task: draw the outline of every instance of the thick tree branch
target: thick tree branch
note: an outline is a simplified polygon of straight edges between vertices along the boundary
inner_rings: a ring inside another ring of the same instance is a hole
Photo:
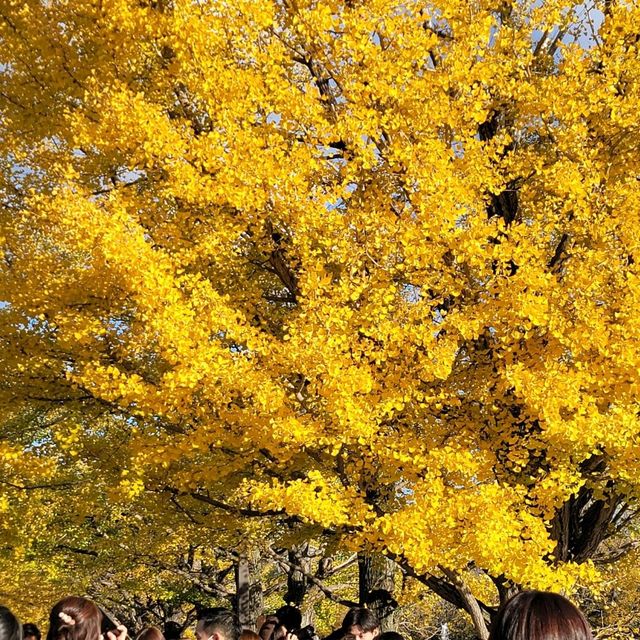
[[[459,609],[467,611],[467,604],[455,585],[452,584],[442,578],[429,574],[422,574],[415,571],[415,570],[404,556],[388,553],[386,555],[397,563],[402,570],[404,574],[417,580],[426,586],[439,596]],[[484,619],[489,620],[496,612],[495,608],[488,606],[483,602],[476,599]]]
[[[442,567],[440,567],[443,572],[454,586],[460,595],[464,603],[464,607],[471,617],[475,628],[480,640],[488,640],[489,634],[488,623],[491,619],[486,617],[480,603],[474,595],[467,584],[458,573]]]
[[[278,554],[274,551],[270,549],[269,554],[275,561],[299,572],[312,584],[318,588],[327,598],[337,603],[350,608],[359,606],[357,602],[341,598],[333,593],[334,592],[315,576],[311,574],[298,564]]]

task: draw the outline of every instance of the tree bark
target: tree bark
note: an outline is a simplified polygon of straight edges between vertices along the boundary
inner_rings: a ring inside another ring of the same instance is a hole
[[[381,623],[381,632],[389,631],[394,629],[394,613],[398,606],[392,595],[394,590],[395,563],[381,554],[370,554],[358,553],[359,579],[359,602],[361,606],[366,606],[375,613]]]
[[[290,564],[287,573],[287,592],[284,597],[285,601],[290,604],[300,607],[302,604],[308,589],[309,583],[307,576],[310,572],[310,568],[311,560],[309,556],[309,543],[306,542],[300,545],[292,547],[287,553]]]
[[[482,610],[478,601],[467,584],[457,573],[443,568],[443,571],[449,580],[456,588],[464,603],[464,607],[471,617],[477,634],[480,640],[488,640],[489,634],[489,630],[487,622],[484,617]]]
[[[235,577],[236,587],[235,608],[241,627],[247,629],[256,630],[256,621],[262,610],[262,590],[260,582],[252,583],[251,576],[251,564],[249,559],[246,555],[240,554],[235,564]]]

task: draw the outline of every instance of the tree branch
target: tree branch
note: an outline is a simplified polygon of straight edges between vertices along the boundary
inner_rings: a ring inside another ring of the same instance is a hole
[[[273,558],[276,562],[283,564],[300,573],[312,584],[318,588],[327,598],[337,603],[350,608],[357,607],[359,606],[357,602],[340,598],[334,594],[332,590],[326,586],[315,576],[307,572],[304,568],[288,559],[281,556],[272,550],[269,550],[269,556]]]

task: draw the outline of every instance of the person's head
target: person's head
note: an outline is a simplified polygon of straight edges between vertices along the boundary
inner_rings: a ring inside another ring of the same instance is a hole
[[[380,634],[379,639],[380,640],[404,640],[404,637],[399,633],[395,631],[387,631]]]
[[[166,640],[180,640],[182,633],[182,626],[177,622],[172,620],[168,620],[164,625],[163,634]]]
[[[268,616],[260,627],[258,634],[261,640],[270,640],[276,627],[278,624],[278,618],[275,616]]]
[[[270,640],[286,640],[288,632],[288,630],[286,626],[280,623],[275,626],[272,634]]]
[[[352,608],[347,613],[342,623],[341,627],[344,634],[345,640],[372,640],[378,636],[380,632],[380,624],[376,616],[371,610],[364,608]]]
[[[47,635],[47,640],[100,640],[101,634],[102,613],[95,603],[85,598],[76,596],[70,596],[56,603],[50,612],[49,621],[49,629]]]
[[[212,608],[203,610],[199,613],[196,627],[196,640],[239,640],[241,632],[241,628],[237,618],[232,611],[222,608]]]
[[[344,636],[344,632],[340,626],[339,628],[332,631],[329,635],[324,638],[324,640],[343,640]]]
[[[249,629],[243,629],[240,636],[240,640],[260,640],[260,636],[254,631]]]
[[[0,605],[0,640],[22,640],[22,626],[16,617],[7,607]]]
[[[41,633],[39,629],[35,624],[31,623],[26,623],[22,625],[23,631],[23,640],[41,640]]]
[[[492,627],[489,640],[592,640],[592,633],[589,625],[583,614],[568,600],[559,594],[535,591],[524,591],[509,599],[499,611]]]
[[[154,626],[148,626],[141,631],[136,638],[136,640],[165,640],[165,636],[163,634],[160,629]]]
[[[302,616],[301,612],[297,607],[290,605],[284,605],[278,609],[275,613],[279,623],[285,627],[288,632],[296,631],[301,627],[302,621]]]

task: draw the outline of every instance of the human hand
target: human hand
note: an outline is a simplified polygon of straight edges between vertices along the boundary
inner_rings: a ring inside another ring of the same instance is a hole
[[[115,630],[116,631],[111,631],[107,632],[107,638],[104,640],[126,640],[127,636],[127,628],[123,625],[118,625]]]

